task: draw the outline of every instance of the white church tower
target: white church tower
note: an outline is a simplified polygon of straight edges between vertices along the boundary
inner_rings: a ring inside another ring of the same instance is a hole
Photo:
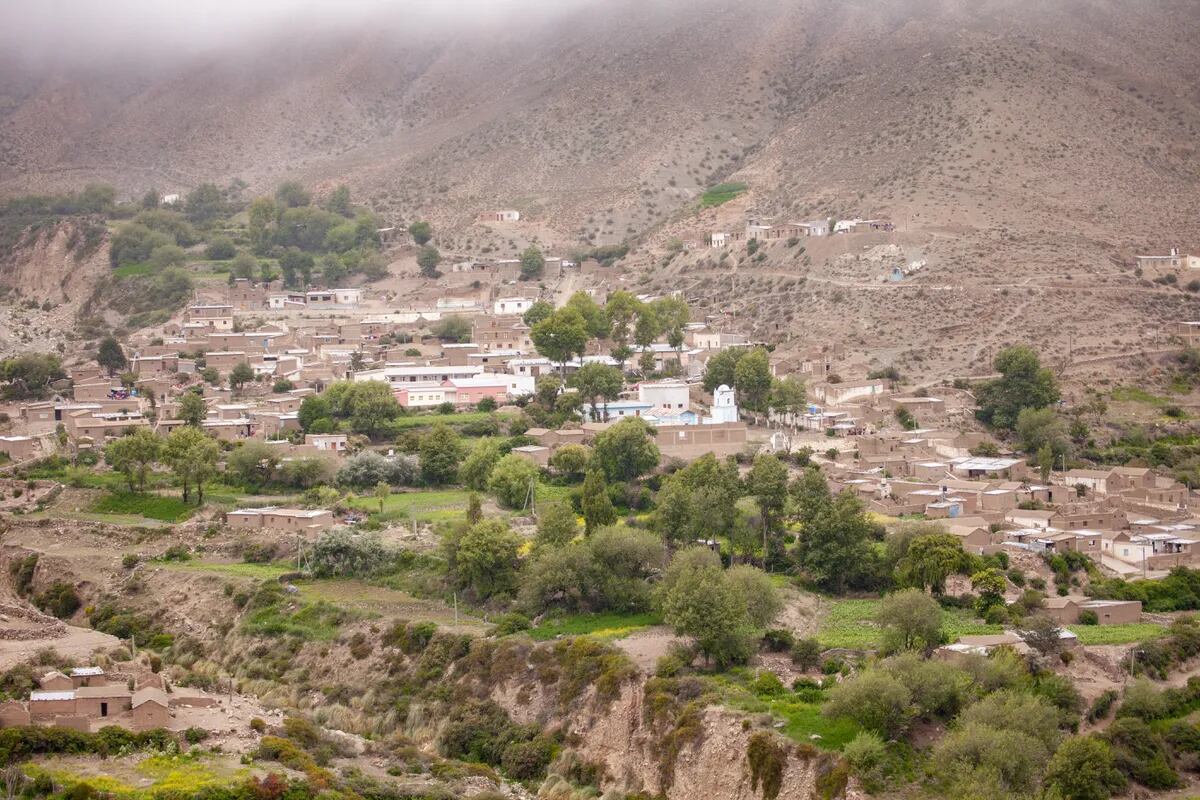
[[[735,399],[735,390],[723,384],[714,391],[714,400],[712,410],[711,423],[716,424],[739,421],[739,415]]]

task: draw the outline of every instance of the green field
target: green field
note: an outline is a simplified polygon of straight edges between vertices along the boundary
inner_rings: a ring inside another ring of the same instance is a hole
[[[876,599],[830,600],[819,624],[817,639],[825,648],[872,649],[881,645],[881,631],[873,621],[882,601]],[[989,625],[978,620],[968,610],[943,611],[943,630],[951,643],[961,636],[1001,633],[1004,627],[997,625]]]
[[[623,638],[637,631],[662,623],[661,617],[654,613],[626,614],[606,613],[574,615],[546,621],[530,630],[529,634],[534,640],[542,641],[564,636],[590,635],[599,638],[610,640]]]
[[[112,270],[113,275],[120,278],[136,277],[149,275],[155,272],[155,268],[150,264],[146,262],[130,263],[117,267]]]
[[[91,506],[92,513],[142,517],[171,523],[185,520],[196,510],[194,505],[184,503],[181,498],[152,494],[130,493],[112,493],[101,497]]]
[[[468,423],[483,421],[493,416],[494,412],[473,411],[447,414],[424,414],[402,417],[393,422],[398,429],[406,429],[432,426],[438,423],[442,423],[452,426],[460,426]],[[507,415],[499,415],[500,420],[507,419]]]
[[[725,182],[712,187],[703,193],[700,199],[700,205],[704,208],[719,206],[735,198],[747,190],[747,184],[740,182]]]
[[[420,522],[437,522],[457,519],[465,513],[469,492],[461,489],[434,490],[392,493],[383,503],[383,516],[395,519],[415,519]],[[379,513],[379,501],[372,497],[358,497],[349,501],[349,506],[374,514]]]
[[[856,736],[861,728],[849,719],[830,719],[821,715],[821,703],[807,701],[793,692],[785,690],[779,694],[756,694],[749,684],[750,677],[745,669],[708,679],[719,693],[723,705],[741,711],[754,714],[768,713],[783,723],[779,731],[795,741],[809,743],[826,750],[839,750]]]
[[[1166,632],[1164,626],[1154,623],[1130,623],[1126,624],[1102,625],[1071,625],[1067,627],[1077,635],[1081,644],[1086,645],[1108,645],[1127,644],[1145,641],[1162,635]]]

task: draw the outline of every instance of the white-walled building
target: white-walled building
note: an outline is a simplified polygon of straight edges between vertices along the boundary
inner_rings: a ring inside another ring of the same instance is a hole
[[[495,300],[493,306],[493,313],[497,315],[522,315],[532,307],[535,302],[534,299],[522,297],[508,297]]]
[[[655,408],[665,408],[675,411],[687,411],[690,407],[690,393],[688,385],[680,381],[659,381],[655,382],[643,382],[638,385],[638,400],[644,403],[648,403]]]

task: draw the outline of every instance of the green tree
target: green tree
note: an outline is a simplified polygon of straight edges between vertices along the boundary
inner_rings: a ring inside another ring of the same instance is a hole
[[[373,496],[378,501],[380,514],[383,513],[386,500],[391,496],[391,486],[385,481],[380,481],[375,486],[373,490]]]
[[[794,376],[789,375],[782,380],[772,380],[768,401],[768,408],[777,414],[797,416],[806,410],[806,388],[804,382]]]
[[[298,413],[298,421],[302,429],[306,432],[314,432],[314,426],[320,420],[328,420],[332,427],[332,410],[328,399],[320,395],[307,395],[301,403]]]
[[[503,455],[498,441],[490,436],[478,440],[463,461],[459,471],[458,479],[461,484],[473,490],[481,491],[487,488],[492,471]]]
[[[224,194],[219,187],[211,183],[202,183],[186,195],[184,207],[187,218],[194,223],[201,224],[206,224],[213,221],[226,213],[227,208]]]
[[[711,394],[715,389],[722,385],[733,387],[736,383],[736,367],[739,360],[745,355],[746,351],[740,348],[731,348],[720,351],[711,357],[706,364],[703,384],[705,391]]]
[[[260,441],[247,440],[230,452],[226,459],[226,472],[230,483],[243,486],[256,491],[267,485],[275,478],[281,463],[279,449]]]
[[[251,243],[256,252],[263,253],[270,245],[279,210],[271,197],[260,197],[252,201],[248,210],[248,232]]]
[[[681,363],[682,350],[685,339],[685,329],[691,318],[691,312],[687,303],[682,297],[674,296],[667,296],[655,301],[656,314],[668,343],[676,352],[676,363]]]
[[[1063,800],[1107,800],[1113,793],[1124,790],[1126,783],[1124,775],[1117,769],[1112,748],[1102,739],[1096,736],[1076,736],[1068,739],[1060,745],[1047,766],[1044,785],[1056,791]]]
[[[130,491],[144,491],[147,476],[152,465],[162,456],[162,441],[148,428],[142,427],[127,435],[113,441],[106,446],[104,451],[105,461],[116,471],[125,475]]]
[[[655,508],[651,525],[670,546],[679,546],[695,540],[694,526],[692,490],[681,480],[673,476],[664,481],[655,499]]]
[[[606,479],[613,482],[631,481],[656,468],[660,460],[660,452],[652,437],[654,432],[644,420],[634,417],[627,417],[598,434],[594,440],[592,462],[603,472]]]
[[[984,613],[991,607],[1004,604],[1004,593],[1006,586],[1005,574],[999,569],[992,567],[974,573],[971,577],[972,588],[978,596],[977,606],[980,613]]]
[[[677,552],[656,588],[655,597],[664,620],[677,634],[693,637],[700,651],[720,668],[745,661],[753,651],[754,629],[748,614],[746,599],[731,584],[721,568],[720,561],[716,554],[706,548],[693,547]]]
[[[581,489],[581,508],[585,523],[585,533],[590,536],[598,528],[614,523],[618,517],[609,497],[603,474],[598,470],[593,469],[588,471]]]
[[[428,278],[435,278],[439,277],[441,273],[437,268],[441,261],[441,256],[439,251],[434,247],[430,245],[425,245],[420,248],[416,259],[422,275]]]
[[[165,244],[154,248],[149,255],[148,262],[155,270],[163,270],[184,265],[187,260],[187,253],[179,246],[172,244]]]
[[[533,280],[540,279],[543,275],[545,264],[545,259],[540,249],[535,245],[531,245],[520,255],[520,276],[522,280]]]
[[[834,686],[822,710],[823,715],[833,718],[850,718],[865,729],[875,732],[888,739],[895,738],[907,728],[912,719],[911,692],[895,677],[880,669],[867,669]]]
[[[231,274],[237,278],[241,278],[249,280],[253,278],[258,268],[258,261],[251,253],[242,252],[236,254],[231,264]]]
[[[1053,468],[1054,460],[1054,452],[1049,444],[1044,444],[1037,452],[1037,464],[1041,480],[1043,484],[1048,482]]]
[[[296,208],[311,205],[311,195],[300,183],[293,181],[286,181],[276,189],[275,198],[280,206],[287,208]]]
[[[885,649],[891,652],[919,649],[930,650],[941,643],[942,611],[936,600],[917,589],[906,589],[890,594],[884,598],[875,619],[883,631]]]
[[[609,337],[614,346],[610,354],[619,364],[622,371],[632,351],[629,345],[632,340],[633,326],[642,304],[631,292],[619,290],[609,296],[604,310],[609,321]]]
[[[537,526],[535,541],[538,548],[561,547],[572,541],[577,535],[579,530],[576,516],[569,504],[561,502],[550,502],[540,508]]]
[[[443,423],[437,423],[429,432],[422,436],[419,447],[419,461],[422,478],[429,484],[440,485],[451,483],[457,476],[459,464],[462,458],[462,445],[459,435]]]
[[[524,314],[522,318],[524,323],[532,328],[533,326],[552,315],[554,312],[554,306],[550,302],[543,300],[536,300]]]
[[[734,386],[736,390],[739,406],[758,413],[765,413],[768,409],[768,402],[771,392],[773,379],[771,375],[769,359],[765,349],[755,348],[746,354],[737,361],[734,371]]]
[[[338,214],[345,217],[351,217],[353,214],[353,209],[351,203],[351,194],[349,188],[344,185],[339,185],[330,195],[326,202],[326,210],[332,213]]]
[[[470,322],[464,317],[460,315],[450,315],[438,321],[434,326],[432,331],[435,336],[443,341],[450,342],[465,343],[470,341],[472,336],[472,327]]]
[[[99,345],[97,356],[97,364],[105,369],[110,377],[126,368],[128,361],[120,344],[112,335],[103,338]]]
[[[192,391],[186,391],[180,396],[178,418],[188,425],[198,429],[207,417],[207,406],[203,398],[199,393]]]
[[[811,517],[804,518],[795,553],[798,564],[821,588],[838,593],[861,576],[872,563],[873,557],[870,541],[873,526],[867,518],[860,502],[850,491],[846,491],[815,511]]]
[[[228,378],[230,387],[235,393],[239,392],[246,383],[253,382],[255,378],[255,374],[248,362],[242,361],[235,365],[231,371]]]
[[[486,600],[495,596],[511,594],[515,588],[519,563],[518,552],[522,540],[500,519],[485,519],[466,528],[461,534],[451,537],[447,544],[451,555],[449,561],[453,576],[460,587],[467,589],[479,600]]]
[[[217,236],[210,240],[205,250],[205,258],[209,260],[218,260],[222,261],[232,259],[237,253],[236,247],[231,239],[227,236]]]
[[[581,291],[577,291],[569,298],[564,307],[576,310],[584,320],[589,338],[602,339],[608,337],[610,330],[610,323],[604,308],[600,307],[588,293]]]
[[[960,538],[950,533],[933,533],[920,536],[912,540],[903,559],[896,566],[896,577],[899,583],[929,591],[937,597],[944,593],[946,579],[953,574],[968,571],[971,567],[971,559],[963,549]]]
[[[197,427],[186,425],[175,429],[167,439],[162,460],[174,471],[181,484],[184,502],[188,502],[192,488],[196,490],[198,503],[203,503],[203,485],[215,472],[220,453],[220,447],[214,439],[206,435]]]
[[[619,369],[597,362],[583,364],[568,381],[568,385],[576,388],[590,408],[591,418],[595,421],[608,421],[608,403],[617,399],[624,386],[624,378]]]
[[[588,337],[585,321],[576,309],[564,308],[556,311],[550,316],[533,326],[530,335],[532,341],[539,354],[560,365],[560,369],[565,375],[565,364],[574,356],[584,354]]]
[[[766,570],[778,554],[774,552],[779,548],[778,535],[781,530],[781,519],[788,497],[788,476],[787,467],[773,454],[758,454],[755,459],[746,479],[747,492],[753,496],[759,509],[762,522],[763,540],[763,565]]]
[[[976,392],[978,407],[976,415],[982,422],[998,429],[1008,430],[1015,427],[1020,411],[1025,408],[1045,408],[1058,402],[1060,395],[1055,378],[1050,370],[1042,366],[1036,352],[1028,346],[1018,345],[1002,350],[994,360],[994,367],[1001,376],[979,386]]]
[[[559,447],[550,457],[549,465],[563,476],[572,480],[580,480],[586,472],[590,464],[592,448],[577,444],[568,444]]]
[[[767,574],[751,565],[742,564],[732,566],[724,572],[724,577],[734,595],[740,600],[750,626],[757,630],[765,629],[776,619],[783,608],[783,604],[774,585]]]
[[[1049,446],[1056,457],[1068,452],[1070,440],[1067,434],[1065,422],[1053,408],[1024,408],[1018,413],[1015,430],[1023,450],[1028,453],[1036,453],[1043,447]]]
[[[501,505],[509,509],[524,510],[527,506],[532,492],[536,491],[539,470],[528,458],[510,453],[499,460],[492,470],[488,482],[488,489],[494,494]]]
[[[432,238],[433,232],[431,224],[425,221],[416,221],[408,226],[408,231],[417,245],[422,246],[426,245]]]

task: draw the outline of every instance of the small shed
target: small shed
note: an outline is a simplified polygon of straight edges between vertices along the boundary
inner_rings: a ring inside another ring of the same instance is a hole
[[[148,686],[135,692],[132,698],[132,706],[133,726],[135,730],[140,731],[167,727],[170,719],[169,712],[169,701],[165,691],[156,687]]]
[[[75,691],[75,710],[77,714],[87,716],[93,719],[104,718],[117,715],[130,709],[131,692],[124,686],[116,685],[90,686],[81,687]]]
[[[42,676],[38,681],[41,689],[48,692],[59,691],[69,691],[75,688],[75,685],[71,678],[60,671],[56,670],[51,670]]]

